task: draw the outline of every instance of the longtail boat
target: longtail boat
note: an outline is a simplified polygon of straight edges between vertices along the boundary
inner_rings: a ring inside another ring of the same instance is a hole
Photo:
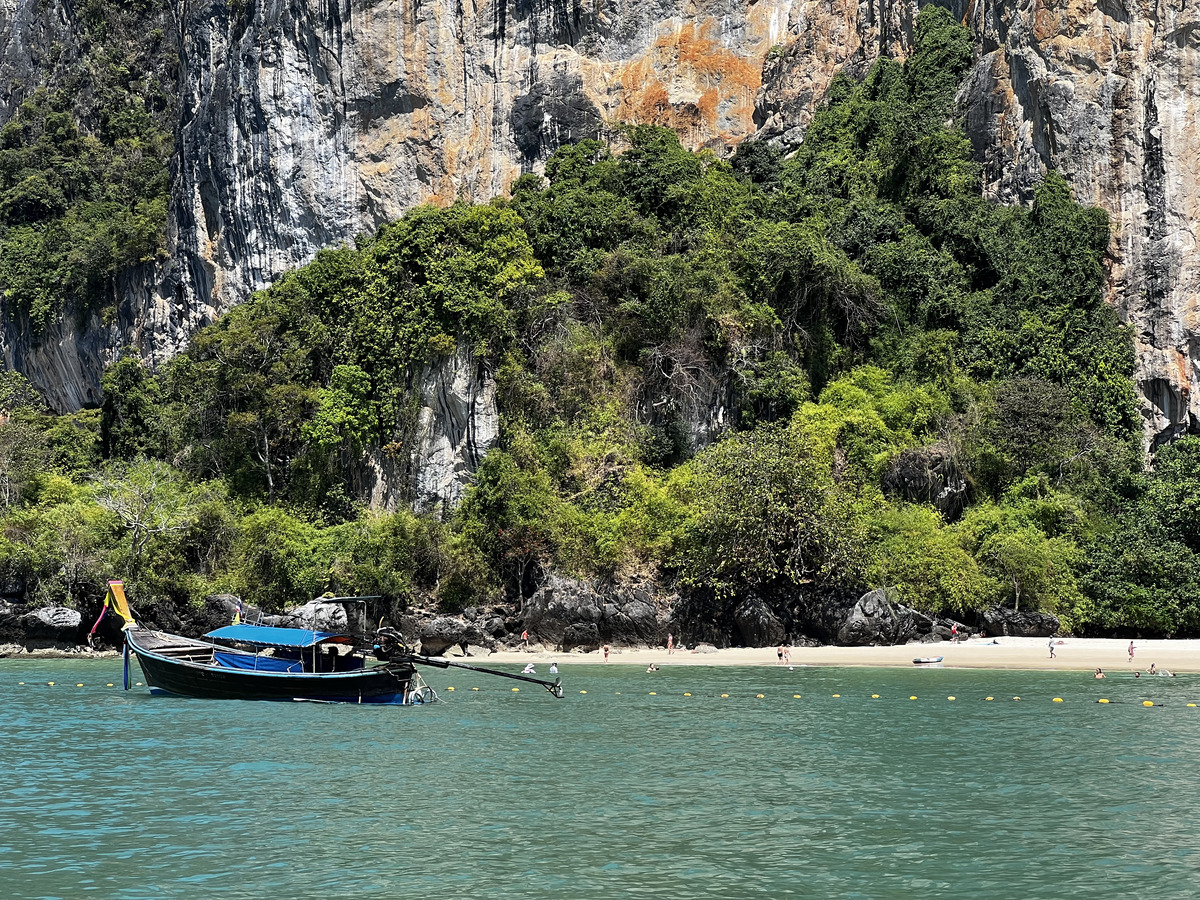
[[[560,699],[564,695],[560,678],[552,682],[421,655],[410,651],[397,631],[380,627],[369,650],[348,634],[237,623],[211,631],[200,640],[141,627],[133,620],[121,581],[110,581],[101,614],[93,628],[93,633],[110,608],[124,620],[124,688],[130,690],[130,658],[135,657],[152,692],[207,699],[277,700],[414,705],[438,700],[436,693],[423,680],[416,665],[464,669],[538,684]]]

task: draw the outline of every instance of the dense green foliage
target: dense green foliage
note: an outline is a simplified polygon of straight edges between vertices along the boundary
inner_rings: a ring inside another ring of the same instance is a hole
[[[0,573],[26,577],[40,599],[71,599],[112,571],[127,575],[142,605],[227,589],[271,608],[327,590],[434,598],[448,611],[498,598],[522,599],[546,570],[606,578],[646,572],[727,610],[750,590],[785,607],[797,594],[893,586],[911,606],[964,617],[995,603],[1054,611],[1076,630],[1200,631],[1197,567],[1200,444],[1186,440],[1164,451],[1153,474],[1143,473],[1130,337],[1102,301],[1108,218],[1074,203],[1065,180],[1051,172],[1026,209],[986,202],[965,136],[945,123],[972,56],[967,33],[941,9],[929,5],[918,16],[915,54],[903,65],[882,59],[862,81],[838,78],[797,152],[787,159],[767,144],[743,144],[729,161],[687,150],[664,128],[627,127],[614,147],[590,140],[558,150],[541,176],[521,177],[508,201],[416,210],[354,247],[328,250],[195,337],[188,351],[155,374],[128,358],[108,369],[101,421],[52,419],[10,378],[0,451],[7,454]],[[366,456],[407,484],[417,426],[416,385],[428,365],[453,364],[495,376],[501,420],[500,445],[487,454],[459,508],[425,514],[369,512],[362,483]]]
[[[15,115],[0,130],[0,297],[4,316],[27,316],[35,332],[40,332],[68,300],[92,307],[109,303],[112,281],[123,269],[152,259],[165,247],[168,194],[168,163],[173,146],[175,42],[160,29],[167,7],[155,2],[121,3],[91,0],[80,6],[75,25],[79,51],[59,42],[53,46],[57,57],[42,61],[49,81],[29,91]]]

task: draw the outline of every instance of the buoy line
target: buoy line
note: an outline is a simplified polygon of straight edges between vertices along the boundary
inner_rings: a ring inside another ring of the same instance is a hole
[[[767,694],[748,690],[745,694],[719,693],[719,699],[735,699],[740,696],[761,700],[769,698]],[[1166,707],[1169,703],[1150,700],[1124,701],[1138,703],[1144,708]],[[1122,702],[1103,697],[1092,702],[1099,705],[1109,705]],[[1048,699],[1052,704],[1065,704],[1071,702],[1059,695]],[[1182,703],[1185,708],[1200,708],[1200,703],[1193,701]],[[873,700],[888,699],[877,693],[870,693],[869,698]],[[60,686],[58,681],[46,681],[43,685],[49,687]],[[947,695],[946,702],[958,702],[959,698],[955,695]],[[692,698],[696,696],[693,691],[681,692],[684,698]],[[982,702],[991,702],[995,700],[995,696],[989,695],[981,698]],[[791,695],[792,699],[801,700],[804,695],[796,693]],[[839,693],[833,693],[830,699],[842,699],[843,695]],[[910,701],[919,701],[918,695],[910,695],[906,698]],[[1021,696],[1014,696],[1010,699],[1014,702],[1024,702]],[[80,688],[85,687],[85,683],[79,681],[73,685]],[[17,686],[28,686],[30,682],[18,681]],[[470,687],[471,692],[481,692],[481,687]],[[118,686],[109,681],[104,687],[111,688]],[[656,691],[649,691],[648,695],[654,697],[660,694]],[[457,690],[453,685],[446,688],[449,693]],[[588,695],[588,690],[580,690],[579,695]],[[521,689],[513,687],[511,693],[519,693]],[[134,686],[141,687],[144,683],[138,681]],[[614,696],[621,696],[622,692],[616,691]],[[899,694],[895,699],[903,699]]]

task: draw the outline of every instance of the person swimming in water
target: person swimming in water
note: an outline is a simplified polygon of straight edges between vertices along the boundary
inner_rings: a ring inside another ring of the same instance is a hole
[[[522,671],[522,674],[536,674],[535,666],[532,662],[527,664]]]
[[[552,662],[549,668],[549,674],[558,674],[558,669],[556,662]]]
[[[1098,679],[1102,679],[1106,677],[1105,676],[1101,668],[1097,667],[1094,678]]]

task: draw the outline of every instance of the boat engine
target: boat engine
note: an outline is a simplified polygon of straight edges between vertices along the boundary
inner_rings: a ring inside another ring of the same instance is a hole
[[[380,661],[387,662],[392,660],[411,656],[413,652],[403,637],[396,629],[389,627],[381,627],[375,631],[372,653]]]

